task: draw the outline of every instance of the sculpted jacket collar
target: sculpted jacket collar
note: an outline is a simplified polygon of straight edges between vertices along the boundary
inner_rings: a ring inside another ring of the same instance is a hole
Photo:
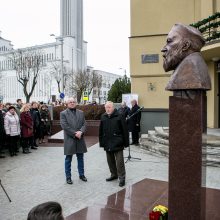
[[[210,90],[211,88],[211,82],[210,77],[208,73],[208,68],[201,55],[202,54],[198,52],[194,52],[189,55],[183,59],[183,60],[174,71],[166,87],[166,90],[174,91],[175,90],[195,90],[193,89]]]

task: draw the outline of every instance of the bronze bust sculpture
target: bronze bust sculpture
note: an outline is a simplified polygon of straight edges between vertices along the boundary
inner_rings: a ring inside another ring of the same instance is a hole
[[[190,94],[192,92],[191,90],[211,90],[211,81],[208,72],[208,68],[201,55],[200,50],[205,45],[205,41],[202,35],[198,30],[193,27],[181,24],[175,24],[172,28],[167,37],[166,45],[162,49],[164,59],[163,66],[166,73],[171,70],[175,70],[174,71],[166,87],[166,90],[179,92],[185,90],[190,90]]]

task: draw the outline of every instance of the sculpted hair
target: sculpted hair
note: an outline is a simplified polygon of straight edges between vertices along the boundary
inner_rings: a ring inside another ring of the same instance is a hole
[[[56,202],[49,201],[38,205],[31,209],[29,213],[28,212],[28,216],[27,220],[64,220],[64,218],[62,212],[62,208],[60,204]]]
[[[182,29],[184,32],[183,34],[184,40],[188,40],[189,43],[190,41],[190,48],[195,52],[200,52],[201,48],[205,45],[205,40],[202,35],[200,31],[197,29],[191,26],[186,25],[179,23],[178,23],[174,25],[174,27]]]

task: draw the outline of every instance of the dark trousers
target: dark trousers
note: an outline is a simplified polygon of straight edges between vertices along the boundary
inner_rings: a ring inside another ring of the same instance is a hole
[[[78,170],[79,176],[83,176],[84,174],[84,154],[82,153],[78,153],[76,154],[78,167],[77,166]],[[72,156],[74,155],[66,155],[65,162],[65,170],[66,178],[71,178],[71,168]]]
[[[138,144],[139,142],[139,132],[138,131],[134,131],[133,133],[132,131],[132,143],[134,144]]]
[[[0,137],[0,155],[3,149],[4,144],[3,137]]]
[[[9,145],[9,151],[12,156],[13,153],[17,153],[16,152],[18,148],[18,144],[20,137],[19,135],[15,136],[10,136],[9,139],[10,144]]]
[[[32,145],[33,137],[23,137],[22,140],[22,146],[23,150],[26,149],[27,149]]]
[[[112,177],[113,176],[118,176],[120,180],[121,179],[125,179],[126,174],[124,161],[123,150],[119,151],[114,151],[116,152],[106,151],[107,160],[109,168]]]

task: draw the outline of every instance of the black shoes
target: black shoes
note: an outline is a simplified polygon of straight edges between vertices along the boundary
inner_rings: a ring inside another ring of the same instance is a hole
[[[118,177],[116,176],[112,176],[106,179],[107,182],[112,181],[118,179]]]
[[[73,184],[73,182],[70,177],[66,179],[66,183],[69,184]]]
[[[125,180],[123,179],[122,178],[119,182],[119,186],[121,187],[125,186]]]
[[[80,179],[85,182],[87,182],[87,178],[83,175],[78,177],[80,178],[78,179]]]
[[[31,149],[35,149],[35,150],[39,148],[35,146],[32,146]]]
[[[26,149],[23,149],[23,154],[27,154],[31,153],[28,148],[24,148]]]
[[[66,180],[66,183],[69,184],[73,184],[73,182],[71,178],[72,177],[68,177]],[[87,178],[83,175],[78,177],[80,178],[78,179],[80,179],[85,182],[87,182]]]
[[[5,158],[5,156],[4,155],[0,155],[0,158]]]

